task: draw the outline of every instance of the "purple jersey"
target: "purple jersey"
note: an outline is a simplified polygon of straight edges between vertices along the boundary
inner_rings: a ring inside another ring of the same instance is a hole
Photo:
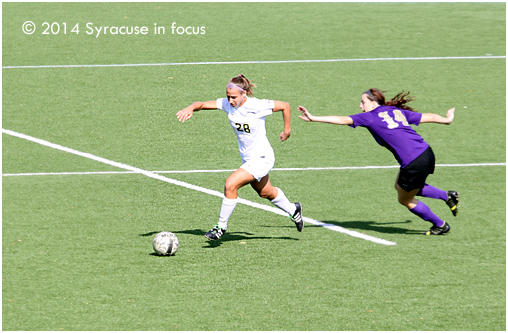
[[[350,116],[353,120],[353,125],[349,125],[354,128],[358,126],[366,127],[370,132],[378,143],[391,151],[401,166],[405,167],[426,150],[429,146],[423,139],[410,125],[413,124],[418,126],[421,120],[422,114],[389,106],[379,106],[374,110]]]

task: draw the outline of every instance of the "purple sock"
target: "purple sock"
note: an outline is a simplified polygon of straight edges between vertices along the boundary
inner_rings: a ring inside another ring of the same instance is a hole
[[[446,191],[440,189],[427,184],[425,184],[425,185],[417,194],[417,196],[421,196],[431,198],[445,200],[445,202],[448,198],[448,195]]]
[[[442,220],[430,210],[430,208],[422,202],[420,200],[413,209],[409,209],[412,213],[418,216],[424,220],[432,223],[436,226],[438,227],[442,227],[444,225],[444,221]]]

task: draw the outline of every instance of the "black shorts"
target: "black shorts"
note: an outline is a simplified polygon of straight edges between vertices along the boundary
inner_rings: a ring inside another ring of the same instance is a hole
[[[427,176],[434,173],[435,165],[435,156],[430,146],[423,152],[423,153],[414,160],[407,166],[404,168],[401,167],[397,184],[403,189],[408,192],[416,189],[420,189],[424,187],[426,180]]]

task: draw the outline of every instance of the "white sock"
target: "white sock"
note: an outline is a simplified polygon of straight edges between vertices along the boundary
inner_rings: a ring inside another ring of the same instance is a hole
[[[281,209],[287,213],[291,216],[293,216],[296,210],[296,207],[294,203],[291,203],[280,188],[277,188],[278,192],[277,197],[269,202],[273,203],[272,204]]]
[[[238,201],[238,199],[229,199],[224,196],[223,199],[221,208],[220,213],[218,225],[220,229],[227,229],[227,225],[228,221],[236,206]]]

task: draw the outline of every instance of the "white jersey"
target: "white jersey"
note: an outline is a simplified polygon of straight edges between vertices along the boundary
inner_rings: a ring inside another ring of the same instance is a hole
[[[227,98],[221,98],[217,99],[217,109],[221,109],[227,114],[233,129],[237,137],[240,152],[243,162],[247,161],[251,158],[265,158],[274,159],[274,153],[266,135],[265,120],[265,116],[273,114],[274,100],[260,99],[248,97],[246,101],[242,106],[235,108],[229,103]]]

